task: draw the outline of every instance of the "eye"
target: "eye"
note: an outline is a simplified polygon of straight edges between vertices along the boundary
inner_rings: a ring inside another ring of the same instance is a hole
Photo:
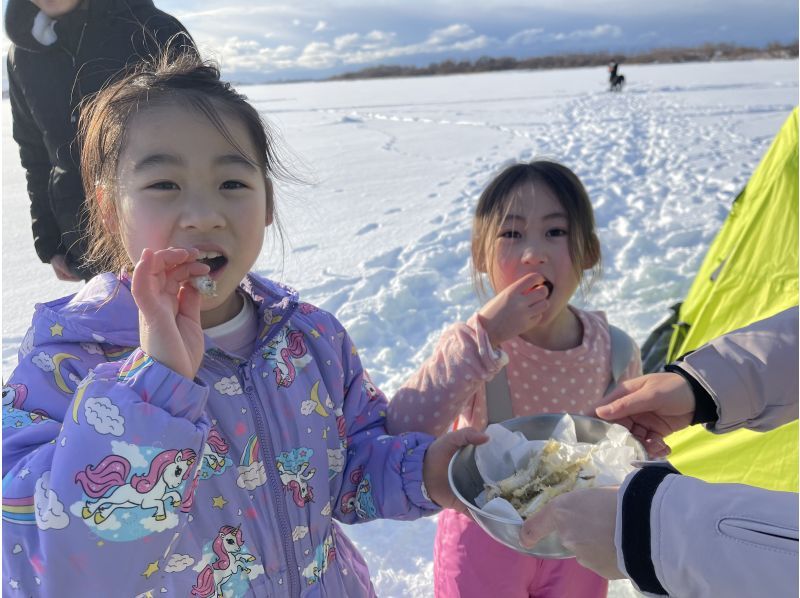
[[[234,542],[232,539],[228,538],[227,540],[226,538],[226,543],[233,546]]]
[[[169,181],[159,181],[148,186],[147,188],[151,189],[160,190],[175,190],[180,189],[176,183]]]
[[[561,228],[552,228],[546,231],[546,237],[559,237],[568,235],[568,230]]]
[[[221,187],[222,189],[231,190],[247,188],[246,184],[240,181],[232,180],[222,182]]]
[[[516,239],[521,238],[521,233],[518,231],[512,229],[512,230],[501,231],[497,238]]]

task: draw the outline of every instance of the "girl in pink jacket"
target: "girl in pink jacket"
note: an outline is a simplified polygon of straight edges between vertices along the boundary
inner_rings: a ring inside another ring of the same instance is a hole
[[[631,340],[621,332],[629,356],[615,377],[612,373],[611,332],[603,312],[582,311],[568,304],[589,270],[593,276],[600,268],[600,251],[591,204],[582,183],[569,168],[548,160],[510,165],[493,180],[479,198],[473,224],[472,251],[473,275],[480,293],[483,274],[487,276],[496,295],[465,323],[456,323],[445,331],[433,355],[401,388],[389,404],[388,425],[389,432],[422,431],[440,436],[452,426],[485,428],[488,423],[512,417],[548,412],[593,414],[611,384],[641,374],[640,353]],[[496,542],[466,516],[449,512],[440,515],[435,545],[434,570],[436,596],[529,596],[563,598],[590,598],[607,594],[607,581],[573,560],[545,560],[522,554]]]

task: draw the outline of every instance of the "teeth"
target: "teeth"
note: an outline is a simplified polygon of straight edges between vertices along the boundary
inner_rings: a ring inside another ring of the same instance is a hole
[[[218,257],[220,257],[222,254],[218,252],[214,251],[200,251],[197,259],[199,260],[208,259],[212,259]]]

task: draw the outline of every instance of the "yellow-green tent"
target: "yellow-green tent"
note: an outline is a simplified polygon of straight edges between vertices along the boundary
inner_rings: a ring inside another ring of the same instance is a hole
[[[722,228],[713,242],[688,294],[680,309],[667,356],[668,362],[720,335],[772,315],[798,303],[798,112],[797,107],[785,123],[743,191],[737,198]],[[711,434],[698,425],[672,435],[667,440],[673,451],[670,461],[683,473],[716,482],[741,482],[770,489],[798,491],[798,425],[797,421],[770,432],[760,433],[744,430],[722,435]]]

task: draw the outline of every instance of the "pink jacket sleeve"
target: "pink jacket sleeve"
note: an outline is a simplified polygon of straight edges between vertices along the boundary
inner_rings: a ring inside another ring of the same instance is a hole
[[[445,330],[432,356],[406,381],[389,402],[387,417],[387,428],[390,434],[414,431],[420,431],[437,436],[447,432],[458,415],[469,408],[484,392],[484,384],[496,375],[508,362],[508,356],[503,352],[492,348],[487,333],[480,324],[476,314],[465,323],[454,324]]]

